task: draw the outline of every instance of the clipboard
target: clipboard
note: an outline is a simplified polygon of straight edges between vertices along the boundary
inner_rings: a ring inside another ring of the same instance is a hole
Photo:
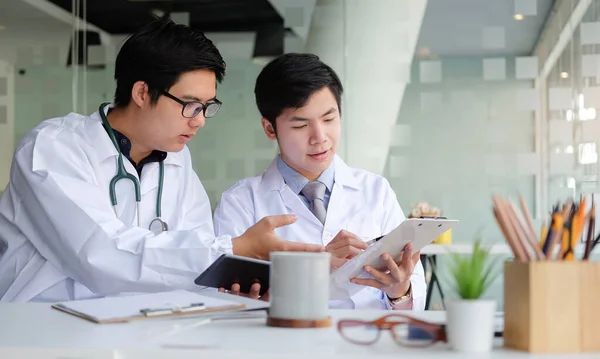
[[[69,301],[57,303],[50,306],[58,310],[92,322],[102,324],[121,323],[154,318],[175,317],[206,313],[244,309],[247,305],[234,301],[215,298],[184,290],[144,294]]]
[[[349,282],[353,278],[372,278],[363,268],[367,265],[377,268],[385,268],[385,263],[381,258],[382,253],[388,253],[394,258],[398,257],[407,243],[412,243],[414,252],[418,251],[435,240],[440,235],[454,227],[458,222],[458,220],[450,220],[443,217],[436,217],[432,218],[412,218],[404,220],[400,225],[388,234],[372,240],[368,242],[370,244],[367,249],[331,273],[330,278],[330,300],[347,299],[367,287]]]

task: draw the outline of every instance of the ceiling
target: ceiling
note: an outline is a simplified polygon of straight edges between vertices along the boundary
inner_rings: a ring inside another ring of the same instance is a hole
[[[537,0],[537,16],[526,16],[522,21],[514,21],[514,0],[429,0],[420,32],[416,54],[429,54],[435,56],[473,55],[477,56],[502,55],[526,55],[531,53],[555,0]],[[128,34],[151,19],[154,12],[189,12],[191,26],[206,32],[255,32],[264,26],[272,25],[283,26],[282,9],[288,6],[305,6],[305,0],[299,5],[293,0],[108,0],[96,1],[88,0],[88,22],[112,35]],[[55,31],[69,31],[71,21],[64,17],[61,21],[28,3],[44,3],[63,9],[66,17],[71,11],[72,0],[35,0],[8,1],[0,0],[0,24],[7,27],[0,31],[0,38],[11,37],[15,34],[35,36]],[[505,46],[498,49],[487,49],[482,46],[482,37],[485,28],[491,26],[505,28]],[[310,22],[310,14],[305,19],[305,32]],[[297,33],[299,28],[293,28]]]
[[[258,31],[262,26],[276,25],[283,26],[283,19],[268,0],[156,0],[104,0],[100,1],[87,1],[87,21],[112,34],[130,34],[151,20],[155,12],[167,14],[174,12],[189,12],[189,26],[207,32],[239,32]],[[72,0],[47,0],[69,12],[72,12]]]
[[[533,16],[526,16],[520,21],[514,20],[515,10],[515,0],[429,0],[424,17],[417,46],[417,54],[429,56],[446,56],[469,55],[473,56],[494,55],[527,55],[531,54],[553,5],[556,0],[537,0],[537,14]],[[489,27],[499,27],[504,29],[504,46],[499,46],[495,48],[484,48],[483,43],[484,30]]]
[[[23,1],[6,1],[0,0],[0,35],[0,39],[4,38],[7,39],[17,38],[21,40],[27,36],[38,36],[45,33],[62,33],[70,31],[72,25],[58,20],[47,13]]]

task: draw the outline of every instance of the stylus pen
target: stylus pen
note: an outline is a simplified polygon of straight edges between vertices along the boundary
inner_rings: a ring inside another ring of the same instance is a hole
[[[367,242],[367,243],[369,246],[375,243],[381,239],[383,238],[383,236],[379,236],[381,237],[378,237]]]

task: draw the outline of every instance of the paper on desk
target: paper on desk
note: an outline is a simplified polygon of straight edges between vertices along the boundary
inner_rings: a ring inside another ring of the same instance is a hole
[[[135,317],[140,315],[140,310],[146,308],[161,308],[186,307],[193,303],[204,303],[206,309],[226,308],[233,306],[240,306],[238,302],[215,298],[184,290],[124,296],[82,300],[61,302],[58,304],[66,308],[92,318],[98,321],[107,321],[115,319]]]

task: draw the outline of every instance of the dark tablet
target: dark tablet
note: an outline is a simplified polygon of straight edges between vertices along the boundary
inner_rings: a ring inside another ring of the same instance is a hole
[[[240,284],[240,292],[245,293],[249,293],[251,285],[257,282],[261,284],[260,295],[262,295],[268,290],[269,284],[270,262],[246,257],[225,254],[220,257],[194,281],[197,285],[215,288],[224,288],[229,290],[234,283]]]

